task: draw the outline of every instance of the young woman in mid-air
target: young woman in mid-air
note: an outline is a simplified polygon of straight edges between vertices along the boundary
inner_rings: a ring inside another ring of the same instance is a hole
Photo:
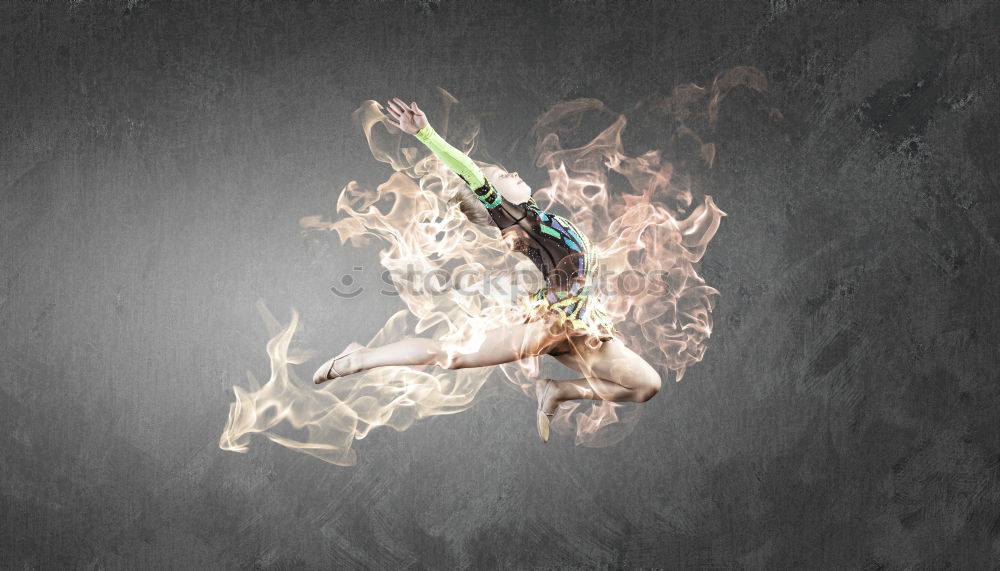
[[[461,208],[472,221],[492,220],[513,249],[526,255],[542,272],[546,285],[531,296],[540,310],[521,323],[488,331],[480,349],[473,353],[449,352],[444,343],[428,338],[409,338],[379,347],[348,346],[345,351],[325,362],[314,374],[315,384],[380,366],[435,365],[449,369],[491,366],[547,354],[584,376],[573,380],[539,379],[535,385],[537,403],[536,424],[541,440],[548,442],[550,419],[561,402],[577,399],[644,402],[660,391],[661,377],[650,364],[623,344],[608,315],[590,299],[598,263],[588,238],[567,219],[540,209],[531,195],[531,188],[514,172],[508,173],[496,167],[487,167],[489,178],[472,160],[437,134],[415,102],[409,106],[397,97],[387,103],[388,120],[403,131],[416,137],[467,183]]]

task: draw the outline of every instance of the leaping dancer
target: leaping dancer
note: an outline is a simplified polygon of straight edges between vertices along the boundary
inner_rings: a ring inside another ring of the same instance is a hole
[[[534,356],[549,355],[584,376],[570,380],[539,379],[534,386],[537,400],[536,424],[541,440],[548,442],[550,420],[561,403],[572,400],[587,399],[620,402],[646,402],[661,389],[661,376],[650,364],[623,343],[608,314],[591,297],[599,264],[589,238],[566,218],[541,209],[531,195],[531,188],[515,173],[488,166],[489,178],[472,160],[437,134],[415,101],[409,106],[397,97],[386,103],[390,122],[426,145],[441,161],[465,181],[463,212],[472,220],[492,220],[512,249],[527,256],[542,273],[545,285],[531,295],[533,311],[524,322],[490,330],[478,351],[467,353],[449,351],[447,345],[437,339],[413,337],[378,347],[365,347],[353,343],[318,368],[313,379],[317,384],[377,367],[434,365],[448,369],[474,368],[508,363]]]

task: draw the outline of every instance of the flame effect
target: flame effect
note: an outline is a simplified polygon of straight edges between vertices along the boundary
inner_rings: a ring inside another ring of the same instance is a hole
[[[743,67],[722,72],[708,88],[688,84],[640,109],[670,124],[665,145],[634,157],[626,154],[622,138],[628,120],[593,98],[560,103],[538,118],[532,132],[536,140],[536,165],[547,170],[550,184],[532,192],[540,207],[564,212],[596,245],[603,275],[596,297],[613,317],[625,343],[658,368],[673,371],[678,382],[687,368],[703,359],[712,327],[711,314],[717,292],[695,270],[725,215],[709,196],[695,191],[684,171],[695,162],[708,167],[715,161],[715,145],[703,142],[687,124],[700,121],[713,127],[726,92],[737,86],[763,91],[765,78],[758,70]],[[340,218],[332,223],[314,215],[300,219],[303,232],[334,231],[343,243],[360,245],[375,237],[389,244],[379,255],[407,309],[394,314],[367,345],[381,345],[412,335],[439,338],[451,353],[477,351],[489,329],[521,322],[530,310],[525,294],[541,285],[541,276],[528,260],[509,250],[496,228],[472,225],[450,198],[465,183],[411,137],[388,124],[378,102],[366,100],[352,116],[365,135],[374,157],[396,171],[374,190],[352,181],[342,191],[336,204]],[[251,433],[260,433],[278,443],[338,465],[353,465],[357,459],[351,444],[382,424],[403,431],[419,418],[467,410],[494,369],[530,397],[541,365],[537,357],[497,367],[424,372],[415,367],[383,367],[316,386],[299,380],[288,366],[304,362],[305,356],[289,356],[289,346],[299,321],[294,309],[290,324],[282,329],[262,304],[262,316],[275,333],[266,347],[272,364],[270,380],[261,387],[250,374],[250,391],[234,386],[235,398],[219,446],[244,453]],[[638,421],[640,407],[601,401],[575,401],[561,405],[551,426],[555,432],[574,433],[576,445],[607,446],[627,436]],[[435,128],[456,147],[475,156],[478,123],[471,120],[449,126],[455,97],[440,89],[445,104],[443,117],[435,119]],[[577,135],[585,118],[606,117],[611,122],[582,147],[564,148],[561,137]],[[307,433],[300,441],[276,434],[272,429],[284,422]],[[615,173],[629,186],[611,193],[610,173]]]

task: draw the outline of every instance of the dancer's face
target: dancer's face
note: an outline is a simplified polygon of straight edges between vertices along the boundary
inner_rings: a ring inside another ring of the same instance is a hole
[[[487,177],[496,189],[507,199],[517,204],[527,201],[531,194],[531,188],[522,180],[517,172],[507,172],[498,168],[494,168],[485,172]]]

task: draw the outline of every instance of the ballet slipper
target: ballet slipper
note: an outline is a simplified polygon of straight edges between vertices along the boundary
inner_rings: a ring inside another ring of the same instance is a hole
[[[536,397],[538,401],[538,408],[536,411],[536,428],[542,441],[547,443],[549,438],[550,422],[555,413],[545,413],[543,408],[547,394],[553,382],[551,379],[546,379],[543,383],[536,384]]]
[[[335,369],[335,361],[366,347],[357,343],[351,343],[345,350],[319,367],[314,375],[314,383],[319,384],[326,381],[345,376]],[[352,348],[355,344],[357,346]]]

